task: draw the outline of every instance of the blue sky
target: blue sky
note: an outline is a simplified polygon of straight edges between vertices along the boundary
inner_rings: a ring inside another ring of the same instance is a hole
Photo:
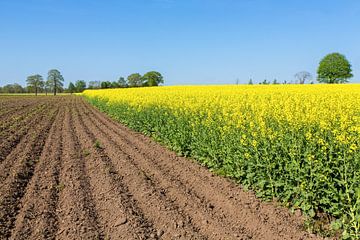
[[[241,83],[247,83],[250,77],[256,82],[274,79],[292,81],[296,72],[304,70],[311,72],[315,77],[318,64],[322,57],[328,53],[337,52],[345,54],[353,66],[354,82],[360,82],[360,0],[170,0],[0,0],[0,85],[15,82],[24,84],[27,76],[36,73],[46,76],[49,69],[58,68],[62,73],[67,83],[78,79],[91,80],[116,80],[121,76],[126,76],[134,72],[144,73],[151,70],[157,70],[163,74],[167,85],[196,84],[224,84],[235,83],[237,77]]]

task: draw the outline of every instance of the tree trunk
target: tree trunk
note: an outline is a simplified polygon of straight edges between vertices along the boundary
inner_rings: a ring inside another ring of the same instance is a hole
[[[35,96],[37,96],[37,87],[35,87]]]
[[[56,84],[56,80],[54,80],[54,97],[56,94],[57,87]]]

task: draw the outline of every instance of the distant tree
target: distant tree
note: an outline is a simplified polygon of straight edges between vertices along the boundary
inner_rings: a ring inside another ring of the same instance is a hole
[[[75,82],[75,86],[76,92],[83,92],[85,90],[86,86],[86,82],[83,80],[78,80]]]
[[[253,85],[253,81],[250,77],[250,79],[248,83],[249,85]]]
[[[148,72],[142,77],[143,81],[143,85],[146,86],[157,86],[162,83],[164,83],[164,80],[162,75],[161,74],[161,73],[155,71],[152,71]]]
[[[24,93],[25,91],[23,87],[19,84],[16,83],[12,85],[14,93]]]
[[[343,55],[339,53],[332,53],[327,55],[321,60],[317,71],[318,75],[318,76],[317,80],[321,83],[327,83],[331,84],[336,83],[347,83],[349,78],[353,77],[351,66],[351,65],[344,55]]]
[[[71,82],[70,81],[67,91],[72,94],[72,93],[76,92],[76,88],[74,84]]]
[[[120,77],[118,81],[119,86],[120,88],[124,88],[128,86],[126,79],[124,77]]]
[[[62,91],[63,83],[64,79],[60,72],[56,69],[53,69],[48,72],[48,77],[47,79],[53,91],[54,95],[56,95],[57,91]]]
[[[138,73],[136,73],[129,75],[127,78],[127,79],[129,87],[138,87],[143,85],[143,80],[142,76]]]
[[[51,85],[52,85],[50,81],[48,80],[44,82],[44,88],[46,96],[47,96],[48,92],[52,91]]]
[[[97,89],[101,88],[101,82],[99,81],[90,81],[88,85],[88,88],[91,89]]]
[[[14,84],[8,84],[2,87],[2,92],[5,93],[24,93],[26,92],[24,88],[20,85],[16,83]]]
[[[277,79],[274,79],[272,83],[272,84],[276,85],[280,83],[277,82]]]
[[[110,81],[102,81],[104,82],[100,82],[102,83],[100,84],[102,89],[111,88],[112,84]]]
[[[26,81],[29,88],[34,90],[36,97],[40,88],[41,89],[44,85],[43,77],[41,75],[38,74],[34,75],[28,76]]]
[[[312,79],[312,75],[308,72],[306,71],[303,71],[296,73],[294,76],[296,80],[299,84],[303,84],[307,81],[310,81]]]
[[[271,83],[266,80],[268,79],[264,79],[264,81],[259,83],[259,84],[266,85],[270,84]]]
[[[118,82],[117,81],[113,81],[111,84],[111,88],[119,88],[120,86]]]

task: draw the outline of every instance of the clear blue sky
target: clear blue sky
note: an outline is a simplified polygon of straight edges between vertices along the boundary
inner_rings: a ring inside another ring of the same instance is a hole
[[[116,80],[121,76],[126,76],[134,72],[144,73],[151,70],[160,71],[165,77],[166,85],[191,84],[211,84],[234,83],[238,77],[241,83],[247,83],[251,77],[256,83],[265,79],[293,80],[295,72],[306,70],[315,76],[318,63],[325,54],[336,51],[345,54],[353,66],[354,82],[360,81],[360,0],[168,0],[4,0],[0,0],[0,85],[15,82],[24,84],[27,76],[36,73],[46,76],[49,69],[57,67],[62,73],[67,83],[78,79],[91,80]]]

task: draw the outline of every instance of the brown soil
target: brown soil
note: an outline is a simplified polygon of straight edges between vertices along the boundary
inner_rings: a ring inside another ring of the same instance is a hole
[[[0,144],[0,239],[321,239],[303,230],[303,218],[290,214],[289,210],[278,206],[274,203],[264,203],[255,198],[253,193],[243,191],[241,187],[229,180],[216,176],[190,159],[180,157],[144,136],[134,132],[108,118],[78,97],[42,97],[36,98],[22,97],[0,98],[1,112],[7,115],[0,118],[1,133]]]

